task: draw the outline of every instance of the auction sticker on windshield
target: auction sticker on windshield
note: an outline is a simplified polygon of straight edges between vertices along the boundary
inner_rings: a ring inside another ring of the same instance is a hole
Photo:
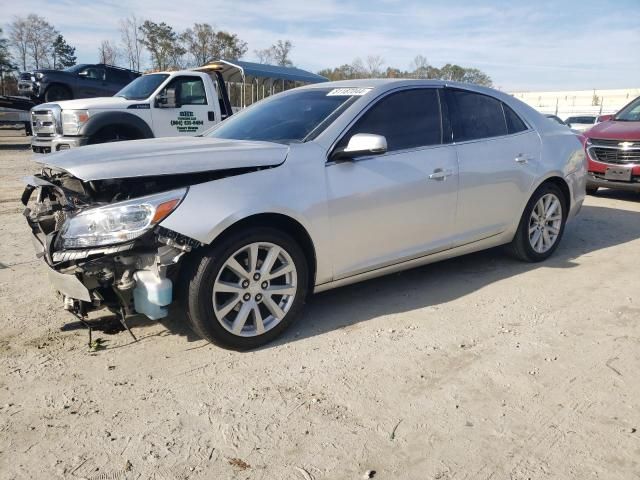
[[[360,96],[364,95],[369,92],[372,88],[336,88],[327,93],[327,96]]]

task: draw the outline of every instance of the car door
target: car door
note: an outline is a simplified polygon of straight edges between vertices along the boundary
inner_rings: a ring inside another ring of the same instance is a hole
[[[468,243],[499,234],[519,219],[537,173],[541,151],[541,141],[536,131],[532,129],[507,105],[494,97],[470,91],[446,88],[447,102],[459,167],[459,183],[458,206],[455,224],[456,245]]]
[[[90,98],[95,97],[108,96],[106,89],[106,77],[105,68],[93,66],[89,66],[78,72],[79,81],[78,85],[81,98]]]
[[[443,144],[439,89],[433,88],[411,88],[392,92],[377,100],[347,131],[337,143],[334,149],[344,147],[352,136],[358,133],[378,134],[385,136],[388,146],[387,153],[358,158],[352,161],[328,162],[325,168],[329,211],[333,241],[334,279],[342,278],[407,260],[450,247],[456,208],[457,186],[457,162],[454,146]]]
[[[207,97],[202,77],[185,75],[174,78],[157,96],[152,106],[153,129],[156,137],[179,136],[192,136],[201,133],[215,122],[215,109],[212,104],[216,99]],[[168,98],[176,101],[167,103]]]

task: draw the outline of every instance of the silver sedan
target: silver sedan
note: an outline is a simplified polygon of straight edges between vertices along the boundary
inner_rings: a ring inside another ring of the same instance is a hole
[[[200,137],[146,140],[91,146],[47,156],[41,173],[29,178],[23,201],[28,205],[32,191],[39,190],[35,204],[25,213],[43,259],[48,263],[54,287],[64,295],[64,307],[79,315],[104,306],[126,317],[140,313],[156,320],[168,315],[168,306],[178,300],[195,331],[212,342],[231,349],[253,349],[279,336],[299,316],[308,294],[503,244],[519,259],[533,263],[547,259],[559,245],[566,222],[579,212],[585,194],[586,172],[584,146],[572,131],[549,120],[513,97],[492,89],[440,81],[406,80],[359,80],[315,85],[275,95],[235,115]]]

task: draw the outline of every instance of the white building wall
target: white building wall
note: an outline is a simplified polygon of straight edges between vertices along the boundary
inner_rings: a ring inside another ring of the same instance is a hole
[[[614,113],[636,97],[640,96],[640,87],[630,89],[590,90],[545,92],[512,92],[511,94],[541,112],[547,114],[555,114],[564,120],[568,117],[573,115],[588,114],[593,115]]]

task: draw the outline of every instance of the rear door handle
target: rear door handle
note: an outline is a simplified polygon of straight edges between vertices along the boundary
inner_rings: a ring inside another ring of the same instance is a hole
[[[522,154],[517,154],[519,155],[515,158],[515,162],[517,163],[524,164],[528,163],[531,159],[528,155]]]
[[[449,176],[453,175],[453,171],[449,169],[436,168],[433,172],[433,173],[428,176],[429,179],[434,180],[441,181],[445,180]]]

